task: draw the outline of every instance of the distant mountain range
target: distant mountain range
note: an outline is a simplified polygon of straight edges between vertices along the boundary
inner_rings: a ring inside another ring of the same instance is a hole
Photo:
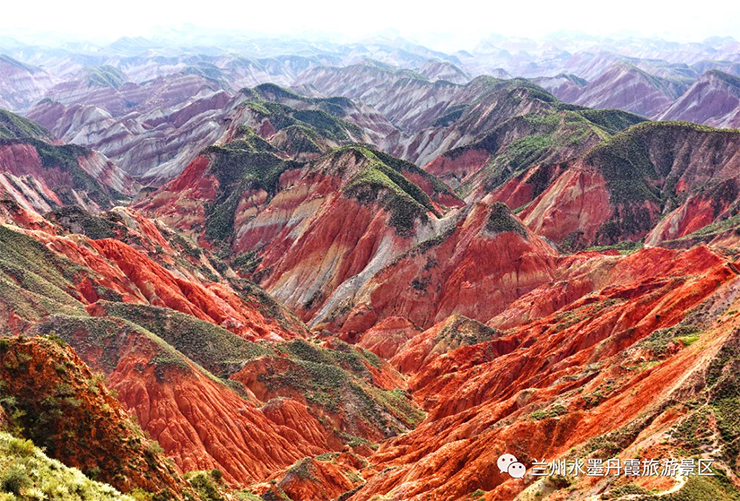
[[[462,113],[462,106],[480,92],[481,75],[498,79],[528,78],[565,102],[589,107],[621,109],[653,119],[682,120],[719,127],[738,126],[738,87],[736,77],[740,76],[740,44],[731,38],[708,39],[701,43],[681,44],[658,40],[552,36],[543,41],[491,37],[471,50],[445,54],[399,38],[350,44],[277,39],[251,39],[205,32],[197,44],[175,32],[170,39],[122,38],[108,45],[74,44],[54,48],[27,44],[8,38],[0,40],[0,107],[28,115],[64,141],[100,150],[145,184],[160,184],[182,171],[198,150],[219,140],[224,131],[223,115],[240,89],[270,82],[311,97],[349,96],[358,107],[371,106],[390,123],[383,125],[383,140],[376,136],[373,145],[422,165],[440,154],[442,149],[460,145],[460,139],[433,137],[421,131],[446,113]]]

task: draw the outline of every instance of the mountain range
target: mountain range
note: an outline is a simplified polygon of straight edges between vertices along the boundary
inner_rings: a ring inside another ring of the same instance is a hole
[[[143,184],[158,186],[178,175],[203,147],[223,141],[223,117],[243,88],[272,83],[312,98],[349,97],[367,115],[376,110],[383,123],[383,138],[375,137],[374,146],[422,166],[452,147],[461,145],[461,138],[436,137],[420,132],[438,119],[447,120],[487,94],[488,79],[528,78],[566,103],[595,108],[616,108],[654,119],[687,121],[717,127],[737,127],[739,67],[738,42],[730,38],[712,38],[699,43],[675,43],[658,39],[598,38],[563,33],[538,40],[491,36],[471,50],[447,54],[398,38],[380,38],[349,44],[280,39],[252,39],[200,30],[197,44],[175,32],[152,39],[126,37],[107,45],[69,43],[59,46],[27,43],[5,37],[0,44],[0,107],[23,114],[41,124],[64,142],[89,147],[104,153]]]
[[[738,42],[714,38],[697,44],[553,36],[544,41],[491,37],[470,52],[442,53],[399,39],[345,45],[302,41],[255,40],[204,34],[213,46],[126,37],[108,46],[41,47],[0,39],[0,154],[0,500],[385,501],[462,500],[740,500],[738,381],[740,314],[740,159]],[[711,475],[604,476],[568,474],[535,477],[530,466],[539,461],[612,459],[711,461]],[[497,458],[513,453],[530,471],[520,480],[500,469]]]

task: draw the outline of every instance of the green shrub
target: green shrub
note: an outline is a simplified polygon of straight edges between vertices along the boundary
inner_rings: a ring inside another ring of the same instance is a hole
[[[26,470],[22,465],[16,463],[10,467],[0,480],[0,487],[4,491],[13,494],[17,496],[21,496],[23,490],[29,488],[33,483]]]

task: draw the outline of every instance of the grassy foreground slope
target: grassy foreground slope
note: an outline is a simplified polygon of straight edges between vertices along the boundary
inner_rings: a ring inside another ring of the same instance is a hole
[[[131,497],[122,494],[109,485],[91,480],[75,468],[69,468],[60,462],[48,457],[30,441],[17,438],[0,430],[0,501],[33,500],[64,501],[92,500],[107,501],[134,501]]]

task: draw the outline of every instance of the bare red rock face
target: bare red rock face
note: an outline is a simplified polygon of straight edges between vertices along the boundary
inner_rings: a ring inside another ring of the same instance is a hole
[[[454,314],[460,314],[484,322],[504,309],[515,299],[541,284],[549,282],[557,259],[555,250],[529,231],[502,204],[490,208],[480,203],[463,212],[457,223],[441,236],[414,249],[380,272],[356,295],[350,311],[345,318],[339,317],[334,322],[345,332],[363,332],[389,316],[403,316],[422,328],[430,327]],[[478,297],[488,297],[486,302],[477,301]]]
[[[503,332],[492,329],[481,323],[457,314],[451,316],[438,324],[417,335],[399,347],[398,351],[391,359],[391,364],[404,374],[416,373],[428,366],[437,358],[466,345],[474,345],[488,341],[497,340],[503,336]],[[508,353],[518,345],[516,340],[490,344],[498,353]]]
[[[267,418],[278,426],[283,426],[296,431],[302,437],[311,444],[323,449],[327,447],[327,432],[321,424],[309,411],[305,404],[291,398],[279,397],[269,399],[265,405],[261,409]]]
[[[556,179],[552,186],[522,211],[521,216],[524,223],[535,232],[555,241],[561,241],[577,230],[583,233],[581,238],[588,243],[594,241],[599,230],[614,214],[609,202],[609,193],[604,178],[599,172],[592,169],[571,168]]]
[[[390,360],[406,342],[422,332],[420,329],[403,316],[387,318],[365,332],[359,339],[358,345],[374,353],[380,357],[385,359]]]
[[[515,102],[523,98],[531,105],[517,108],[509,115],[499,116],[500,121],[480,134],[458,146],[443,152],[424,167],[426,171],[438,176],[462,195],[469,204],[488,198],[506,203],[513,209],[523,207],[543,192],[565,168],[611,134],[643,120],[640,116],[613,110],[598,110],[602,115],[588,113],[593,110],[577,109],[566,111],[560,110],[553,106],[554,101],[545,103],[539,99],[544,97],[536,93],[522,94],[520,88],[518,92],[507,93],[507,98]],[[486,121],[492,119],[484,113],[480,120]],[[610,120],[600,121],[603,116],[608,116]],[[495,110],[486,111],[496,116]]]
[[[245,400],[231,388],[191,362],[177,351],[157,341],[143,329],[115,318],[81,319],[53,317],[37,327],[37,333],[55,332],[69,342],[91,367],[108,375],[111,388],[115,389],[123,406],[135,414],[141,427],[162,445],[167,455],[172,458],[180,471],[220,469],[229,483],[240,486],[268,477],[272,472],[288,466],[305,455],[322,453],[323,449],[310,444],[295,431],[272,421],[260,410],[255,401]],[[101,329],[107,337],[98,337]]]
[[[696,395],[704,387],[701,379],[688,383],[689,374],[703,374],[718,348],[731,340],[730,333],[738,321],[736,315],[721,316],[737,302],[737,275],[732,264],[703,247],[688,251],[648,249],[626,257],[589,255],[576,256],[562,268],[570,282],[557,282],[537,288],[490,321],[492,325],[509,325],[505,335],[477,344],[462,347],[427,361],[410,381],[410,389],[427,410],[428,418],[415,431],[384,444],[371,460],[378,472],[352,499],[365,500],[381,494],[390,499],[424,499],[428,496],[460,500],[480,488],[487,499],[512,499],[535,479],[520,482],[500,475],[495,459],[505,451],[530,462],[535,458],[556,458],[573,451],[600,452],[597,437],[613,432],[621,452],[657,433],[665,433],[683,417],[671,412],[667,403],[681,395]],[[680,323],[685,332],[698,332],[699,346],[678,338],[669,343],[671,327]],[[577,280],[584,284],[577,296],[563,300],[563,285]],[[542,313],[524,319],[516,310],[526,306]],[[409,341],[419,346],[432,337],[425,333]],[[620,439],[617,430],[634,429]]]
[[[40,141],[33,140],[1,140],[0,145],[0,193],[4,198],[12,200],[26,210],[43,213],[67,205],[79,205],[92,212],[96,212],[113,207],[112,197],[132,196],[136,192],[137,184],[114,164],[101,154],[80,148],[48,145]],[[40,153],[38,148],[44,148],[44,157]],[[57,159],[61,156],[66,157],[66,161]]]
[[[97,277],[100,283],[121,294],[124,300],[147,303],[156,306],[165,306],[222,326],[249,339],[271,336],[292,337],[294,333],[288,331],[278,323],[265,318],[261,312],[247,303],[232,290],[220,284],[201,285],[195,281],[180,279],[164,268],[120,241],[109,239],[90,241],[86,245],[80,246],[64,238],[43,237],[56,249],[75,262],[89,267],[99,273]],[[99,294],[93,292],[84,298],[92,304],[100,298]],[[88,310],[95,315],[96,310],[93,304]]]
[[[524,206],[531,202],[552,182],[561,174],[563,168],[563,164],[549,165],[541,164],[529,169],[514,177],[498,188],[483,197],[483,201],[493,200],[504,203],[511,208],[519,208]]]
[[[142,197],[136,207],[150,216],[154,216],[171,226],[187,232],[191,231],[195,225],[202,225],[205,220],[205,209],[204,204],[211,203],[215,199],[218,187],[218,183],[214,176],[206,174],[211,161],[205,156],[198,156],[186,167],[182,174],[169,183],[165,185],[151,197]]]
[[[300,341],[278,349],[277,356],[264,356],[245,362],[240,370],[230,376],[232,380],[240,382],[260,401],[265,403],[261,410],[275,423],[291,428],[313,443],[328,451],[340,451],[347,447],[362,455],[372,454],[371,444],[410,430],[421,417],[409,397],[401,392],[406,388],[406,381],[387,362],[368,356],[346,344],[329,342],[321,348],[333,351],[320,351]]]
[[[78,213],[59,211],[51,223],[53,232],[26,230],[25,234],[3,228],[3,255],[13,260],[32,259],[43,266],[27,270],[42,274],[43,292],[62,304],[57,306],[22,286],[7,293],[4,288],[0,297],[11,308],[1,317],[3,329],[32,334],[55,334],[65,338],[94,370],[106,373],[123,406],[135,414],[142,428],[161,444],[180,472],[219,469],[231,486],[244,486],[267,478],[304,457],[320,455],[328,450],[342,450],[346,437],[366,437],[375,441],[384,439],[385,427],[364,424],[364,415],[352,418],[357,425],[344,426],[336,415],[336,428],[346,430],[347,436],[336,435],[331,419],[322,424],[307,410],[305,398],[296,393],[294,399],[282,399],[257,392],[258,386],[228,385],[196,365],[148,331],[121,319],[115,303],[102,301],[103,287],[115,301],[127,300],[133,320],[149,322],[166,321],[168,308],[155,308],[158,298],[192,317],[219,324],[249,339],[265,338],[281,340],[306,334],[299,321],[282,316],[271,305],[260,304],[258,294],[249,302],[224,283],[204,285],[193,275],[186,281],[175,275],[192,274],[193,270],[167,261],[178,255],[181,243],[168,239],[159,227],[130,210],[112,210],[114,232],[137,243],[138,251],[119,240],[108,238],[92,240],[79,234],[67,235],[68,228],[80,225],[88,232],[85,220],[75,219]],[[386,362],[376,361],[362,363],[362,369],[347,365],[367,376],[365,396],[379,388],[387,391],[406,386],[403,380]],[[216,322],[217,311],[244,316],[247,324]],[[195,336],[186,322],[174,328],[167,336]],[[369,455],[372,451],[363,438],[355,449]],[[20,280],[20,271],[4,267],[4,275]],[[347,482],[344,472],[335,477],[342,493]],[[391,413],[388,420],[408,419]],[[32,303],[27,307],[20,299],[26,296]],[[64,274],[65,267],[76,269],[72,274]],[[135,315],[137,305],[148,308]],[[328,344],[333,349],[351,349]],[[411,422],[402,425],[406,431]]]
[[[448,184],[453,187],[460,184],[478,171],[481,167],[485,165],[491,157],[491,153],[484,150],[469,149],[457,154],[448,154],[440,156],[425,166],[425,170],[443,180]]]
[[[208,287],[175,277],[172,273],[153,262],[144,255],[135,251],[125,244],[113,239],[106,239],[90,242],[94,249],[125,275],[147,301],[154,306],[166,306],[227,328],[250,339],[272,335],[291,337],[293,334],[286,331],[278,325],[264,326],[265,320],[260,313],[249,308],[241,298],[227,288],[214,284]]]
[[[241,192],[233,218],[232,253],[258,252],[258,263],[251,275],[274,296],[299,314],[304,320],[326,315],[325,307],[332,309],[373,273],[433,232],[430,221],[438,217],[430,212],[462,203],[450,190],[433,182],[431,177],[412,165],[393,160],[404,184],[417,178],[427,190],[416,196],[428,199],[429,206],[414,209],[417,213],[409,216],[411,229],[404,233],[393,225],[394,211],[382,200],[399,196],[395,191],[374,187],[376,200],[364,201],[345,192],[354,180],[364,181],[362,175],[384,156],[356,148],[337,151],[303,167],[288,169],[279,176],[277,193],[270,195],[263,189],[257,188]],[[178,179],[160,189],[151,199],[141,201],[137,206],[144,213],[187,231],[203,227],[206,205],[213,203],[218,183],[204,156],[195,160]],[[203,231],[197,233],[203,242]]]
[[[678,122],[654,122],[635,126],[594,148],[556,178],[549,187],[520,213],[524,223],[536,233],[576,249],[596,244],[612,244],[622,240],[637,240],[654,231],[648,239],[651,243],[682,237],[719,218],[726,218],[726,209],[736,187],[740,159],[737,152],[740,136],[737,132],[709,129]],[[682,203],[664,222],[659,221],[669,199],[676,199]],[[691,208],[693,204],[703,204],[707,209],[699,216]]]

